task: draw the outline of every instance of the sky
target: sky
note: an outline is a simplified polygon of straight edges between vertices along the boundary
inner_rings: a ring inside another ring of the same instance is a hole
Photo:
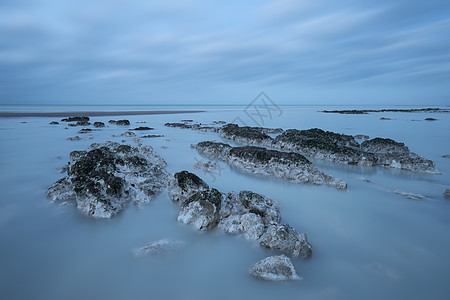
[[[167,0],[163,1],[139,0],[0,0],[0,104],[247,104],[263,90],[276,104],[383,104],[414,105],[431,104],[450,105],[450,0],[375,0],[326,0],[304,1],[300,0],[236,1]]]

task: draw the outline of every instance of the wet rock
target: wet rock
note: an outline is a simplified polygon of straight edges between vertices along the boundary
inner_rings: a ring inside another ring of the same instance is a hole
[[[445,189],[444,193],[444,197],[449,198],[450,198],[450,189],[446,188],[448,189]]]
[[[360,134],[359,135],[355,135],[354,138],[357,139],[361,139],[359,140],[363,139],[365,140],[369,139],[369,136]]]
[[[298,234],[295,229],[288,225],[270,225],[265,232],[259,240],[260,245],[267,248],[273,249],[282,253],[288,254],[294,257],[305,258],[309,258],[312,253],[312,246],[308,243],[306,234]]]
[[[299,153],[289,152],[283,152],[275,150],[269,150],[265,148],[252,146],[236,147],[232,147],[227,144],[210,141],[206,141],[190,146],[196,149],[201,153],[220,159],[246,172],[251,173],[277,177],[298,183],[306,183],[319,185],[326,184],[341,189],[346,189],[347,184],[341,180],[325,174],[320,171],[307,159]]]
[[[135,133],[128,131],[129,132],[122,133],[121,136],[126,137],[135,137],[136,135]]]
[[[162,239],[156,242],[152,242],[142,247],[133,250],[133,254],[137,257],[150,257],[163,258],[172,254],[177,251],[181,250],[185,246],[185,242],[168,239]]]
[[[72,141],[78,141],[82,139],[78,136],[73,136],[75,137],[71,137],[67,138],[67,140]]]
[[[149,127],[145,126],[141,126],[133,129],[132,130],[140,131],[145,130],[154,130],[154,128]]]
[[[87,121],[79,121],[74,125],[79,126],[87,126],[91,125],[91,123]]]
[[[62,119],[61,120],[61,121],[66,122],[87,122],[91,119],[89,117],[85,116],[73,116],[75,117],[70,117]]]
[[[48,124],[53,125],[58,125],[59,123],[60,122],[53,121]]]
[[[191,196],[195,193],[198,192],[204,191],[209,189],[208,184],[201,179],[196,175],[187,171],[180,171],[182,172],[175,173],[173,177],[169,182],[169,195],[174,202],[182,204]]]
[[[192,225],[196,229],[201,231],[210,229],[217,225],[219,221],[219,212],[222,201],[222,195],[217,189],[211,189],[207,190],[201,191],[195,193],[182,203],[180,212],[177,219],[178,221],[188,225]]]
[[[220,229],[227,234],[232,235],[243,235],[246,239],[251,240],[258,240],[265,231],[265,226],[263,221],[260,215],[253,213],[246,213],[240,214],[231,215],[220,221],[219,225],[219,229]]]
[[[93,125],[95,128],[100,128],[105,127],[105,124],[102,122],[94,122]]]
[[[430,121],[435,121],[438,119],[432,118],[426,118],[423,120]]]
[[[125,126],[130,125],[130,121],[128,120],[124,119],[122,120],[109,120],[108,122],[109,124],[118,125]]]
[[[87,133],[91,133],[92,131],[93,130],[88,128],[84,128],[79,131],[77,132],[80,134]]]
[[[395,193],[403,196],[409,199],[418,200],[426,198],[423,195],[410,193],[405,192],[400,190],[396,190]]]
[[[280,255],[278,256],[271,256],[264,259],[260,261],[253,265],[249,272],[254,277],[258,279],[274,281],[278,281],[297,280],[301,279],[298,275],[290,259],[284,255]]]
[[[160,193],[167,183],[168,175],[165,170],[166,164],[149,146],[143,146],[133,147],[111,142],[101,144],[93,143],[88,151],[74,151],[70,153],[71,160],[67,176],[53,184],[47,191],[47,196],[54,201],[65,199],[75,195],[75,200],[78,208],[87,215],[102,218],[109,218],[120,212],[129,202],[139,205],[146,203]]]
[[[222,127],[219,132],[220,132],[221,137],[231,140],[244,143],[263,145],[266,144],[268,145],[271,144],[273,139],[265,133],[258,129],[258,128],[246,126],[244,127],[240,127],[235,124],[227,124]]]
[[[164,135],[145,135],[140,138],[151,138],[164,137]]]

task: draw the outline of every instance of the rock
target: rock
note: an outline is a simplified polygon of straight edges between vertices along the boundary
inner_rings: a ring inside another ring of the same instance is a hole
[[[221,120],[219,121],[213,121],[212,124],[226,124],[226,122]]]
[[[281,216],[278,202],[272,199],[262,195],[256,193],[251,191],[240,191],[238,198],[238,203],[246,210],[251,213],[257,214],[262,217],[263,222],[266,226],[279,224],[281,220]]]
[[[144,126],[142,126],[132,129],[133,130],[139,131],[144,130],[154,130],[154,128],[152,128]]]
[[[91,133],[92,131],[93,130],[88,128],[84,128],[82,129],[77,133],[81,134],[86,133]]]
[[[215,169],[217,169],[217,165],[215,162],[209,161],[196,161],[195,165],[194,163],[194,168],[197,169],[204,170],[202,171],[207,172],[209,173],[214,172]]]
[[[146,203],[160,193],[167,183],[168,175],[165,170],[166,164],[153,150],[150,146],[143,146],[133,147],[111,142],[101,144],[93,143],[88,151],[74,151],[70,153],[71,160],[67,177],[59,180],[48,189],[47,196],[54,201],[70,198],[74,195],[78,209],[87,215],[102,218],[109,218],[120,212],[129,202],[139,205]]]
[[[123,120],[109,120],[108,122],[109,124],[118,125],[125,126],[130,125],[130,121],[125,119]]]
[[[403,143],[397,142],[391,139],[379,138],[375,138],[364,142],[361,145],[361,151],[368,153],[372,153],[376,158],[376,165],[393,168],[397,168],[405,170],[435,174],[440,174],[440,172],[435,169],[435,165],[433,161],[424,158],[414,153],[410,152],[409,148]]]
[[[200,191],[195,193],[182,203],[180,212],[178,216],[178,221],[192,226],[198,230],[207,230],[213,228],[219,222],[219,212],[222,201],[222,194],[216,189]]]
[[[93,126],[96,128],[100,128],[105,127],[105,124],[102,122],[94,122]]]
[[[135,133],[128,131],[129,132],[125,132],[121,134],[121,136],[126,137],[135,137],[136,135]]]
[[[403,196],[409,198],[407,199],[419,200],[425,198],[425,197],[419,194],[407,193],[403,191],[399,190],[396,190],[395,193]]]
[[[79,126],[87,126],[91,125],[91,123],[87,121],[79,121],[74,125]]]
[[[190,197],[191,197],[194,193],[204,191],[209,189],[208,184],[201,179],[196,175],[187,171],[180,171],[182,172],[175,173],[173,177],[169,182],[169,195],[174,202],[182,204]]]
[[[245,213],[241,214],[231,215],[220,221],[219,228],[227,234],[232,235],[243,235],[246,239],[251,240],[257,241],[265,231],[265,226],[263,221],[260,215],[253,213]]]
[[[78,141],[82,139],[78,136],[73,136],[75,137],[71,137],[67,138],[67,140],[72,141]]]
[[[360,134],[359,135],[355,135],[354,138],[357,139],[361,139],[359,140],[364,139],[366,139],[364,140],[369,139],[369,136]]]
[[[271,256],[257,262],[249,271],[251,275],[258,279],[274,281],[278,281],[297,280],[301,279],[298,275],[290,259],[284,255],[280,255],[278,256]]]
[[[151,138],[164,137],[164,135],[143,135],[145,136],[141,136],[141,138]]]
[[[450,154],[446,154],[441,156],[444,158],[450,158]]]
[[[48,124],[53,125],[58,125],[59,123],[60,122],[53,121]]]
[[[185,245],[185,242],[177,241],[169,239],[162,239],[156,242],[152,242],[142,247],[133,250],[133,254],[137,257],[153,257],[162,258],[172,254],[172,253],[182,249]]]
[[[181,122],[187,123],[191,123],[194,121],[192,119],[188,119],[186,120],[181,120]]]
[[[381,117],[380,120],[393,120],[391,118],[383,117]]]
[[[272,225],[267,228],[265,233],[260,237],[259,242],[261,246],[268,248],[273,249],[280,252],[291,255],[294,257],[304,258],[309,258],[312,253],[312,246],[307,242],[307,238],[306,234],[298,234],[295,229],[288,225]]]
[[[423,120],[430,121],[435,121],[438,119],[432,118],[426,118]]]
[[[364,177],[358,177],[359,180],[360,178],[360,180],[368,183],[372,183],[373,182],[369,179]]]
[[[236,147],[232,147],[227,144],[210,141],[206,141],[190,146],[196,149],[201,153],[220,159],[246,172],[251,173],[279,177],[297,183],[307,183],[319,185],[326,184],[341,189],[346,189],[347,184],[341,180],[325,174],[321,172],[307,159],[299,153],[289,152],[283,152],[275,150],[269,150],[265,148],[252,146]]]
[[[69,123],[68,126],[72,127],[76,127],[78,125],[75,123]]]
[[[446,188],[448,189],[445,189],[444,193],[444,197],[449,198],[450,198],[450,189]]]
[[[62,119],[61,121],[66,122],[88,122],[90,120],[89,117],[85,116],[73,116],[75,117],[70,117]]]
[[[227,124],[222,127],[219,132],[220,132],[221,137],[231,140],[243,143],[262,145],[266,144],[269,145],[271,144],[273,139],[265,133],[258,129],[254,127],[250,127],[248,126],[244,127],[240,127],[235,124]]]
[[[218,127],[210,126],[204,126],[200,124],[196,124],[178,123],[165,123],[165,126],[168,127],[175,127],[185,129],[189,129],[196,130],[204,132],[218,132],[219,130],[219,128]]]

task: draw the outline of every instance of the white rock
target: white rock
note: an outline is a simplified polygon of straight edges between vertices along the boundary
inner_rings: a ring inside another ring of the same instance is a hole
[[[277,281],[297,280],[301,279],[298,275],[290,259],[284,255],[277,256],[271,256],[264,259],[256,263],[250,270],[250,274],[256,278],[264,280]]]

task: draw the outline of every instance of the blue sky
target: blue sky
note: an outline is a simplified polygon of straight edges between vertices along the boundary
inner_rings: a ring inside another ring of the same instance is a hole
[[[149,1],[125,0],[77,0],[2,0],[0,4],[0,104],[20,104],[245,104],[249,102],[262,90],[279,104],[450,104],[450,1],[424,0],[335,1],[329,0],[214,1],[186,0]]]

